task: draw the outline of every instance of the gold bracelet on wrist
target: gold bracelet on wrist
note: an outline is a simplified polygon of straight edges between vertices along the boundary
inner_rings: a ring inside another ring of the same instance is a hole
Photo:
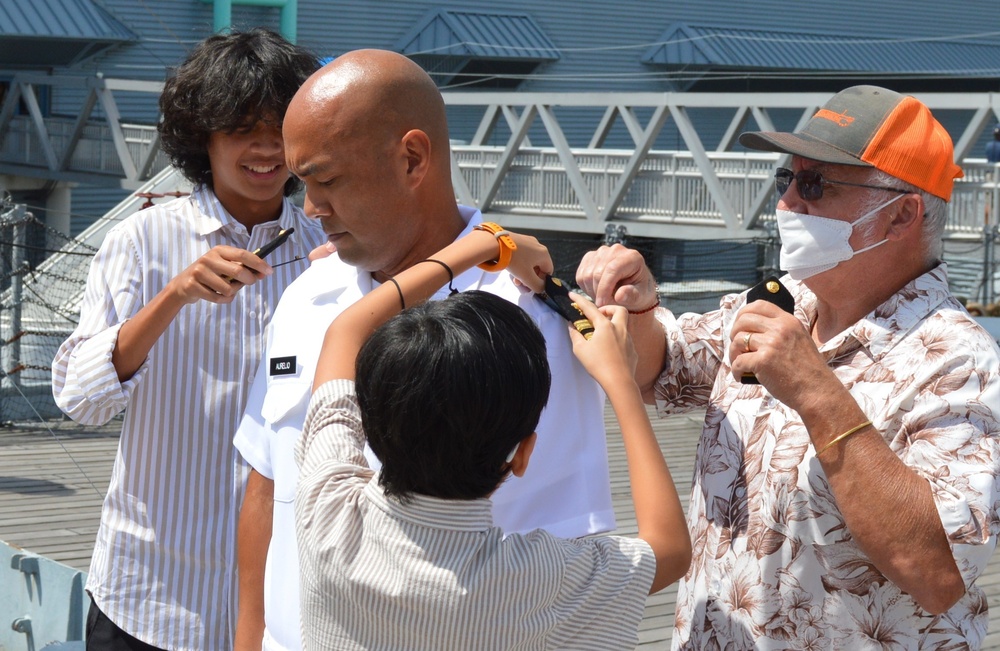
[[[869,420],[844,432],[831,440],[820,449],[816,454],[817,457],[821,455],[833,446],[854,434],[872,425],[872,422]]]
[[[511,237],[509,231],[504,230],[500,225],[492,222],[485,222],[473,226],[474,230],[479,230],[488,232],[493,234],[499,245],[499,250],[498,257],[494,260],[479,264],[478,267],[489,272],[496,272],[501,271],[507,267],[512,259],[513,251],[517,249],[517,245]]]

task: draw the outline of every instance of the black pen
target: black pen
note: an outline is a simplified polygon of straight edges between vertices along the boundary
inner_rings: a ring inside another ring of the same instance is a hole
[[[286,241],[290,235],[294,232],[294,227],[281,230],[276,237],[262,246],[254,250],[252,253],[262,259]],[[223,276],[228,282],[233,283],[239,282],[237,280],[227,276]]]
[[[294,232],[294,228],[292,227],[281,230],[275,238],[252,252],[252,253],[262,259],[286,241],[289,236]]]

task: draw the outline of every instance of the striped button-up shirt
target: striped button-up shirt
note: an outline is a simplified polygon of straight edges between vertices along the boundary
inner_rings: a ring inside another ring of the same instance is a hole
[[[541,530],[506,537],[493,525],[490,500],[448,500],[413,494],[406,503],[385,496],[363,458],[364,439],[352,381],[338,379],[324,384],[313,396],[296,454],[301,470],[295,504],[300,556],[302,623],[305,649],[316,650],[481,649],[633,649],[637,642],[637,630],[656,565],[651,549],[643,540],[609,536],[570,540],[560,539]]]
[[[305,259],[275,268],[274,274],[240,290],[229,305],[201,301],[185,306],[155,344],[139,371],[121,383],[110,359],[121,325],[167,286],[168,282],[217,244],[253,250],[274,237],[280,229],[295,227],[295,234],[267,258],[272,265],[305,255],[326,239],[318,225],[286,199],[279,220],[255,226],[251,234],[224,209],[210,190],[198,187],[192,195],[140,211],[112,229],[92,263],[77,329],[59,349],[53,364],[53,393],[60,408],[77,422],[98,426],[127,407],[127,411],[86,586],[103,612],[126,632],[159,648],[191,650],[230,649],[234,590],[236,524],[246,473],[230,441],[245,407],[247,393],[262,354],[264,332],[281,291],[309,264]]]

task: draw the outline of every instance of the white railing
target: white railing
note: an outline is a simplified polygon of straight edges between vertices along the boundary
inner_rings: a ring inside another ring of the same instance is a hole
[[[472,197],[485,212],[522,217],[507,223],[530,227],[532,217],[561,218],[569,231],[603,232],[606,224],[589,218],[569,182],[558,154],[551,148],[522,148],[508,167],[500,188],[488,205],[477,200],[483,196],[504,152],[499,147],[453,146],[453,156]],[[723,236],[727,224],[690,152],[649,152],[615,213],[616,221],[628,222],[631,235],[654,235],[659,226],[662,233],[676,238],[677,227],[701,229],[700,237]],[[726,199],[735,208],[738,224],[746,230],[766,229],[774,220],[775,195],[754,214],[754,202],[761,192],[772,189],[775,155],[720,153],[707,153]],[[948,237],[980,237],[985,224],[996,223],[1000,210],[1000,166],[971,160],[964,162],[965,178],[957,180],[949,208]],[[624,150],[573,150],[580,172],[600,211],[619,180],[633,152]]]
[[[459,145],[453,147],[453,156],[471,195],[484,210],[501,213],[560,217],[587,220],[588,216],[568,178],[565,167],[558,153],[552,148],[521,148],[507,169],[499,189],[488,204],[481,202],[503,156],[503,148]],[[615,218],[647,224],[725,227],[725,223],[690,152],[672,152],[650,151],[632,180],[631,185],[615,211]],[[775,157],[767,155],[747,155],[728,153],[708,153],[727,199],[737,210],[736,215],[741,226],[752,212],[752,201],[764,186],[771,183]],[[583,181],[598,211],[604,210],[614,188],[619,184],[633,152],[629,150],[603,150],[585,149],[572,152]],[[595,227],[599,233],[604,227],[599,221]]]

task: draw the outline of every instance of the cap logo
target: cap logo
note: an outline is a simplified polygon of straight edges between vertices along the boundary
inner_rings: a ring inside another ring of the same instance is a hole
[[[849,126],[854,121],[853,117],[849,116],[845,113],[837,113],[828,109],[822,108],[812,117],[817,118],[821,118],[829,120],[841,127]]]

